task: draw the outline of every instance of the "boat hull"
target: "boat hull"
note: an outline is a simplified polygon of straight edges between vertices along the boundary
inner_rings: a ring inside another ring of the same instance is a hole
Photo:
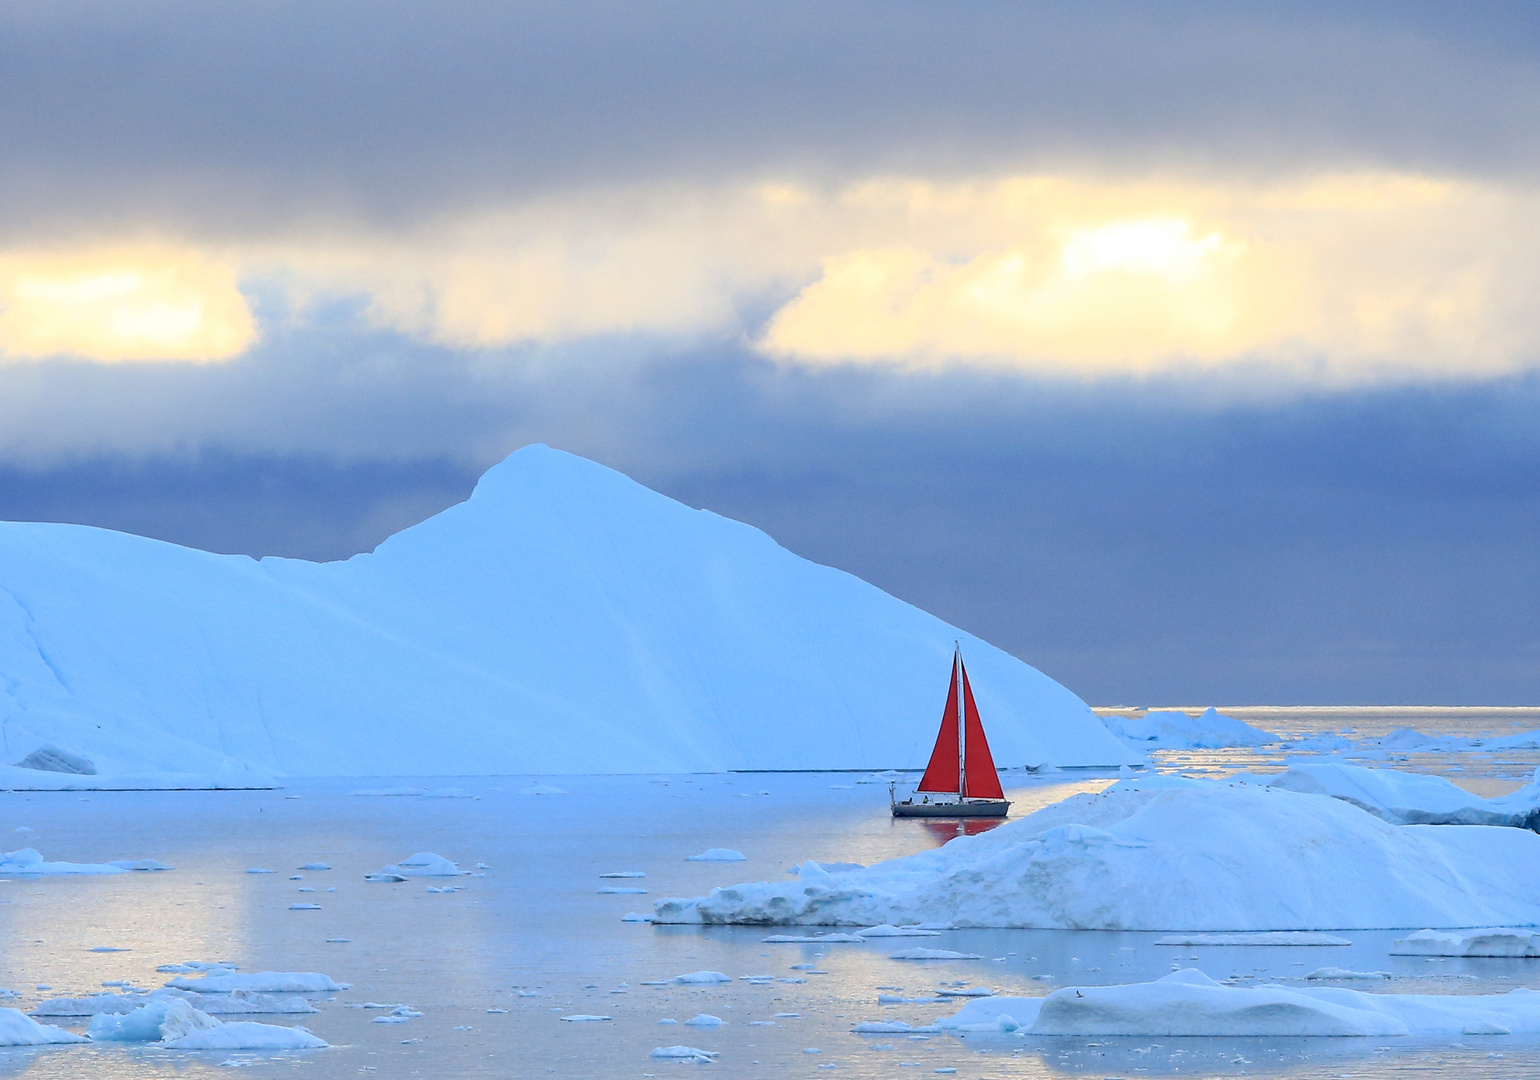
[[[892,817],[955,818],[1002,818],[1006,816],[1010,805],[1009,800],[977,800],[955,803],[937,803],[893,802],[892,807]]]

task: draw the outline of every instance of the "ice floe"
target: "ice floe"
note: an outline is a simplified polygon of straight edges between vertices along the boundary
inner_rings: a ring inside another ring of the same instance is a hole
[[[794,883],[747,883],[715,889],[707,896],[656,901],[655,922],[820,925],[909,924],[1208,932],[1540,925],[1540,836],[1527,830],[1478,826],[1395,826],[1337,798],[1251,784],[1155,776],[1119,781],[1101,794],[1080,794],[977,836],[959,836],[940,848],[847,872],[809,875]]]
[[[783,944],[819,944],[864,943],[865,937],[855,934],[831,933],[814,935],[772,935],[761,939],[762,943]]]
[[[461,869],[452,861],[430,852],[419,852],[397,864],[388,864],[379,871],[365,875],[365,880],[380,882],[401,882],[413,877],[459,876],[470,873]]]
[[[518,794],[526,796],[540,796],[563,795],[569,794],[566,790],[551,784],[537,783],[520,789]]]
[[[1181,711],[1152,711],[1139,718],[1104,716],[1101,721],[1113,734],[1144,750],[1167,749],[1206,749],[1236,747],[1253,747],[1279,743],[1279,736],[1256,728],[1232,717],[1225,716],[1211,706],[1196,717]]]
[[[1442,824],[1493,825],[1540,829],[1540,783],[1532,782],[1510,794],[1488,799],[1473,794],[1440,776],[1371,768],[1336,762],[1296,762],[1285,772],[1270,781],[1269,786],[1307,793],[1326,795],[1347,801],[1386,821],[1397,824]]]
[[[984,959],[980,954],[965,953],[951,950],[918,947],[890,954],[890,959],[897,960],[973,960]]]
[[[1311,931],[1271,931],[1265,932],[1194,933],[1166,935],[1155,940],[1153,944],[1160,946],[1266,946],[1283,947],[1350,946],[1353,941],[1336,935]]]
[[[15,1008],[0,1008],[0,1046],[22,1046],[79,1043],[89,1041],[83,1037],[52,1025],[41,1024]]]
[[[1540,994],[1526,989],[1492,995],[1408,995],[1339,989],[1273,986],[1237,987],[1222,985],[1196,970],[1181,970],[1152,983],[1062,988],[1043,998],[991,998],[976,1000],[939,1024],[944,1029],[986,1031],[1025,1030],[1034,1035],[1101,1036],[1324,1036],[1328,1037],[1447,1036],[1540,1032]]]
[[[682,1045],[676,1045],[665,1047],[659,1047],[652,1050],[648,1056],[658,1059],[668,1059],[714,1061],[720,1052],[708,1051]]]
[[[862,938],[923,937],[939,936],[941,931],[910,926],[906,927],[896,927],[890,924],[880,924],[855,931],[856,935]]]
[[[184,999],[168,997],[149,1002],[127,1013],[99,1013],[92,1016],[86,1032],[93,1041],[156,1042],[175,1040],[197,1031],[219,1026],[220,1022],[210,1015],[195,1008]]]
[[[589,1014],[572,1014],[558,1017],[558,1019],[565,1022],[596,1022],[609,1021],[613,1018],[607,1015]]]
[[[1391,955],[1468,957],[1540,957],[1540,932],[1524,929],[1484,928],[1447,931],[1425,929],[1396,941],[1390,951]]]
[[[724,1022],[721,1018],[708,1014],[699,1014],[691,1019],[684,1021],[685,1026],[689,1026],[703,1028],[711,1028],[723,1026]]]
[[[124,860],[99,864],[46,861],[39,851],[32,848],[26,848],[0,855],[0,875],[105,875],[118,874],[141,870],[162,870],[170,868],[153,860]]]
[[[685,985],[705,985],[729,983],[733,981],[730,976],[720,972],[705,970],[683,974],[675,977],[669,982]]]
[[[249,973],[226,973],[210,974],[197,978],[179,977],[168,982],[166,986],[201,993],[229,993],[243,991],[250,993],[283,994],[327,993],[348,989],[350,984],[337,982],[325,974],[313,972],[283,972],[265,971]]]
[[[1313,970],[1304,976],[1305,980],[1316,981],[1376,981],[1389,979],[1393,977],[1390,972],[1364,972],[1336,967],[1328,966]]]
[[[234,1021],[195,1031],[176,1039],[167,1041],[162,1045],[172,1049],[196,1050],[298,1050],[327,1048],[329,1044],[302,1027],[290,1027],[245,1021]]]
[[[711,848],[698,854],[687,856],[687,861],[706,862],[738,862],[746,860],[746,856],[736,850],[724,848]]]

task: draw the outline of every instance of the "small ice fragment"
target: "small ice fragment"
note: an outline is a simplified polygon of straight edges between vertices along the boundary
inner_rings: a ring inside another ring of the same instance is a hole
[[[629,923],[652,923],[651,917],[635,912],[628,912],[626,915],[622,916],[621,921]]]
[[[780,1012],[774,1015],[778,1018],[800,1018],[800,1014],[793,1012]]]
[[[479,862],[475,865],[475,869],[480,870],[487,870],[491,869],[491,865],[483,862]]]
[[[717,1057],[719,1052],[707,1051],[681,1045],[656,1048],[650,1052],[649,1057],[661,1059],[670,1059],[712,1061]]]
[[[296,892],[307,893],[312,893],[317,891],[314,887],[302,886],[297,889]]]
[[[598,889],[597,893],[601,895],[642,895],[647,893],[647,890],[639,887],[628,887],[606,886]]]
[[[677,1025],[678,1021],[674,1019],[666,1018],[657,1021],[658,1024],[663,1025]]]
[[[300,866],[298,869],[304,871],[325,871],[333,869],[329,864],[322,862],[309,862]]]
[[[915,948],[898,952],[890,955],[890,959],[899,960],[961,960],[966,959],[975,960],[984,958],[979,954],[964,953],[948,950],[921,948]]]
[[[687,861],[716,862],[731,862],[746,861],[746,857],[740,852],[732,849],[720,848],[710,848],[703,852],[686,857]]]
[[[538,782],[534,784],[519,790],[518,794],[526,796],[559,795],[569,794],[566,790],[543,782]]]
[[[699,1014],[693,1018],[684,1022],[686,1026],[702,1027],[700,1028],[722,1026],[724,1022],[721,1018],[708,1014]]]
[[[97,946],[89,949],[88,951],[99,953],[111,953],[131,951],[130,949],[125,947],[105,946]]]
[[[725,974],[718,972],[705,970],[675,976],[671,981],[676,984],[695,985],[722,984],[732,982],[731,978]]]
[[[313,903],[295,903],[290,905],[288,909],[296,911],[303,910],[321,910],[321,906]]]
[[[507,1014],[510,1010],[498,1007],[490,1007],[485,1010],[489,1014]]]
[[[351,939],[343,937],[333,937],[325,939],[326,943],[350,943]]]
[[[290,875],[288,879],[292,881],[299,881],[304,880],[303,875],[299,874]]]
[[[246,874],[271,874],[276,872],[272,869],[260,867],[251,867],[246,870]]]
[[[821,1049],[817,1048],[805,1048],[803,1051],[804,1054],[821,1054]]]
[[[750,1021],[748,1026],[776,1026],[774,1021],[757,1020],[759,1021]]]
[[[608,1021],[612,1019],[610,1016],[591,1014],[574,1014],[560,1017],[560,1020],[566,1022],[589,1022]]]

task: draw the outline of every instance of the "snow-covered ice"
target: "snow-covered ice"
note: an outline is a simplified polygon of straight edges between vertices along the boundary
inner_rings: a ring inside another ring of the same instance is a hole
[[[57,1026],[41,1024],[15,1008],[0,1008],[0,1046],[27,1046],[57,1044],[80,1043],[87,1041],[84,1037],[71,1033]]]
[[[662,1059],[695,1060],[710,1061],[715,1060],[719,1052],[703,1050],[682,1045],[655,1048],[648,1055],[653,1058]]]
[[[733,981],[730,976],[720,972],[705,970],[683,974],[675,977],[670,982],[685,985],[708,985],[729,983]]]
[[[1326,795],[1347,801],[1385,820],[1397,824],[1440,824],[1495,825],[1528,828],[1540,828],[1540,784],[1534,781],[1509,794],[1489,799],[1474,795],[1441,776],[1371,768],[1336,762],[1296,762],[1286,771],[1270,781],[1270,786],[1301,792]]]
[[[170,1049],[193,1050],[301,1050],[327,1048],[328,1044],[303,1027],[291,1027],[246,1021],[220,1023],[217,1027],[198,1030],[162,1044]]]
[[[708,896],[657,900],[655,920],[660,923],[900,924],[942,921],[953,925],[1207,931],[1311,930],[1540,924],[1540,835],[1525,830],[1478,826],[1394,826],[1340,799],[1250,784],[1151,777],[1120,781],[1100,794],[1078,795],[980,835],[958,837],[941,848],[852,871],[802,876],[795,884],[756,882],[714,889]]]
[[[1243,987],[1221,985],[1197,970],[1183,970],[1151,983],[1104,986],[1063,987],[1044,998],[995,997],[974,1001],[940,1024],[943,1028],[962,1030],[1025,1030],[1034,1035],[1107,1036],[1323,1036],[1327,1037],[1448,1036],[1475,1034],[1540,1033],[1540,993],[1521,988],[1505,994],[1478,995],[1369,993],[1341,988],[1309,988],[1274,985]]]
[[[1461,957],[1540,957],[1540,932],[1526,929],[1506,928],[1484,928],[1457,930],[1421,930],[1395,942],[1390,952],[1394,955]]]
[[[716,847],[686,857],[687,861],[704,862],[733,862],[746,861],[746,857],[741,852],[731,849]]]
[[[0,855],[0,875],[107,875],[131,872],[135,867],[119,862],[92,864],[47,861],[36,849],[27,848]]]
[[[470,873],[461,869],[452,861],[430,852],[419,852],[396,864],[388,864],[379,871],[364,876],[368,881],[403,881],[412,877],[429,877],[458,876]]]
[[[720,1027],[725,1023],[722,1019],[713,1015],[702,1013],[688,1020],[684,1021],[685,1026],[708,1028]]]
[[[219,1026],[220,1021],[197,1009],[181,998],[162,998],[145,1004],[127,1013],[98,1013],[91,1018],[86,1034],[94,1041],[155,1042],[176,1040],[196,1031]]]
[[[889,958],[895,960],[978,960],[983,958],[980,954],[966,953],[952,950],[936,949],[918,947],[889,954]]]

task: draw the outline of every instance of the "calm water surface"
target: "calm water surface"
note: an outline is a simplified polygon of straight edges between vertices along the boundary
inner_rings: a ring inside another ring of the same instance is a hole
[[[656,927],[620,921],[662,895],[693,895],[741,880],[779,880],[801,859],[870,863],[944,843],[954,829],[888,818],[886,789],[843,774],[548,778],[568,795],[518,796],[534,778],[391,780],[391,785],[460,789],[465,798],[352,795],[380,781],[304,780],[274,792],[0,794],[0,831],[52,858],[86,862],[153,855],[177,867],[164,874],[0,881],[0,986],[20,991],[23,1009],[45,996],[89,994],[111,979],[157,987],[156,965],[191,959],[235,961],[245,970],[317,970],[354,985],[305,1018],[258,1018],[306,1025],[334,1046],[311,1053],[184,1053],[113,1045],[0,1051],[0,1071],[31,1077],[222,1077],[241,1067],[255,1075],[325,1077],[808,1077],[915,1078],[954,1068],[957,1078],[1155,1076],[1378,1077],[1382,1076],[1540,1077],[1540,1042],[1506,1036],[1451,1039],[1069,1039],[855,1036],[849,1026],[873,1018],[925,1023],[954,1010],[935,1005],[877,1006],[879,985],[916,995],[953,980],[1036,996],[1059,986],[1143,981],[1189,965],[1220,979],[1238,974],[1287,981],[1323,965],[1394,972],[1397,992],[1485,993],[1540,986],[1540,960],[1429,961],[1386,955],[1396,932],[1351,932],[1349,948],[1173,948],[1153,945],[1156,934],[1047,931],[958,931],[927,943],[985,956],[979,961],[917,965],[888,959],[894,942],[824,947],[762,944],[764,929]],[[1277,711],[1239,713],[1248,721],[1294,737],[1353,728],[1359,738],[1403,727],[1468,736],[1540,728],[1540,713]],[[1392,764],[1443,773],[1471,787],[1509,788],[1540,765],[1540,753],[1404,755]],[[487,869],[454,894],[428,894],[429,879],[394,885],[364,883],[363,874],[423,849]],[[1045,777],[1005,776],[1015,815],[1112,782],[1108,774],[1063,773]],[[1163,752],[1160,767],[1200,774],[1281,769],[1286,751]],[[807,980],[695,988],[641,985],[699,969]],[[721,1053],[713,1065],[650,1060],[651,1048],[680,1043]],[[407,1003],[424,1014],[403,1024],[375,1025],[361,1002]],[[741,850],[745,863],[690,863],[683,857],[715,845]],[[728,1021],[712,1030],[657,1023],[703,1013]],[[646,896],[599,895],[607,885],[646,887]],[[558,1018],[576,1012],[610,1016],[608,1021],[569,1024]],[[641,880],[601,880],[600,873],[645,871]],[[314,859],[332,864],[330,872],[295,870]],[[288,911],[296,900],[321,903],[320,911]]]

